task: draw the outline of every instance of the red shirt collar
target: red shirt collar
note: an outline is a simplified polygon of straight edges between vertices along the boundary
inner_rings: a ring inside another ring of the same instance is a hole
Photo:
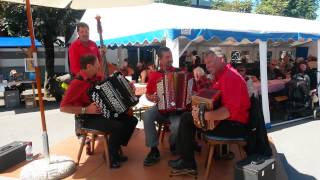
[[[90,78],[89,78],[85,72],[81,71],[78,73],[78,76],[81,76],[84,81],[88,81],[86,80],[91,81],[98,81],[102,80],[102,77],[96,75]]]
[[[216,81],[220,81],[219,80],[227,70],[227,69],[231,68],[231,65],[230,64],[226,64],[228,65],[224,65],[226,66],[221,70],[215,74],[215,77]]]
[[[75,41],[75,45],[80,46],[84,46],[83,43],[82,44],[79,38]],[[88,42],[88,46],[92,46],[90,45],[94,44],[96,43],[90,40]]]

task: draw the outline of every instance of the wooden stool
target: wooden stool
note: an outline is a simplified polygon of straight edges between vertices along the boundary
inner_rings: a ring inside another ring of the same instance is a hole
[[[77,163],[78,165],[83,151],[83,149],[87,138],[90,134],[92,137],[92,141],[91,146],[92,152],[94,152],[95,140],[97,136],[103,136],[104,138],[103,142],[104,146],[104,152],[107,167],[109,164],[110,166],[110,159],[108,145],[109,140],[108,142],[109,133],[107,133],[95,130],[83,128],[80,128],[79,131],[82,138],[79,151],[78,150]]]
[[[245,154],[244,147],[247,143],[245,139],[241,137],[239,138],[228,138],[216,136],[205,135],[205,139],[206,139],[209,146],[209,149],[205,165],[205,180],[208,180],[210,170],[212,165],[214,150],[215,145],[229,144],[228,145],[234,144],[238,146],[239,151],[241,159],[245,158]]]

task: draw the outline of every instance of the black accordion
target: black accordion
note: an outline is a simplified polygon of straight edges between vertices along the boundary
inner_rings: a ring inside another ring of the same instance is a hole
[[[108,118],[113,117],[117,117],[121,114],[125,112],[131,107],[135,106],[139,101],[138,97],[135,96],[135,94],[130,86],[129,81],[119,72],[117,72],[100,83],[99,83],[89,90],[89,96],[91,97],[92,101],[96,103],[98,107],[100,107],[104,117]]]

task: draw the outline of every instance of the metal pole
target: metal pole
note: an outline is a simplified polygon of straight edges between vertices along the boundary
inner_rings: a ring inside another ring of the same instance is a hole
[[[45,120],[44,107],[42,95],[41,86],[41,74],[39,64],[37,58],[37,54],[35,44],[35,40],[33,24],[31,9],[30,0],[26,0],[26,10],[28,23],[28,27],[30,36],[31,42],[32,55],[34,59],[34,63],[36,76],[36,82],[38,94],[39,101],[39,105],[41,117],[42,128],[43,134],[44,156],[47,158],[49,158],[49,149],[47,131],[46,122]]]

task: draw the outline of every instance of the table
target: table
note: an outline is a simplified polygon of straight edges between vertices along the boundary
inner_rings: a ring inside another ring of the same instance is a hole
[[[146,88],[147,84],[145,83],[134,83],[135,89],[135,95],[140,96],[146,93]]]
[[[148,100],[147,99],[145,94],[143,94],[139,99],[139,103],[137,105],[133,107],[133,111],[136,112],[140,113],[139,114],[138,116],[139,120],[143,119],[141,118],[142,112],[143,112],[151,107],[155,105],[156,104]]]
[[[290,81],[290,79],[276,79],[274,80],[268,80],[268,92],[271,93],[279,91],[285,88],[286,83]],[[261,82],[259,81],[255,81],[257,82],[253,82],[253,84],[255,91],[257,91],[260,95],[261,93]]]
[[[34,101],[34,104],[37,105],[36,100],[36,93],[37,93],[35,89],[35,81],[27,80],[23,80],[25,81],[12,81],[7,83],[8,88],[9,87],[21,84],[31,84],[32,86],[32,93]],[[21,96],[25,96],[30,95],[29,91],[25,90],[27,91],[23,91],[21,94]]]

